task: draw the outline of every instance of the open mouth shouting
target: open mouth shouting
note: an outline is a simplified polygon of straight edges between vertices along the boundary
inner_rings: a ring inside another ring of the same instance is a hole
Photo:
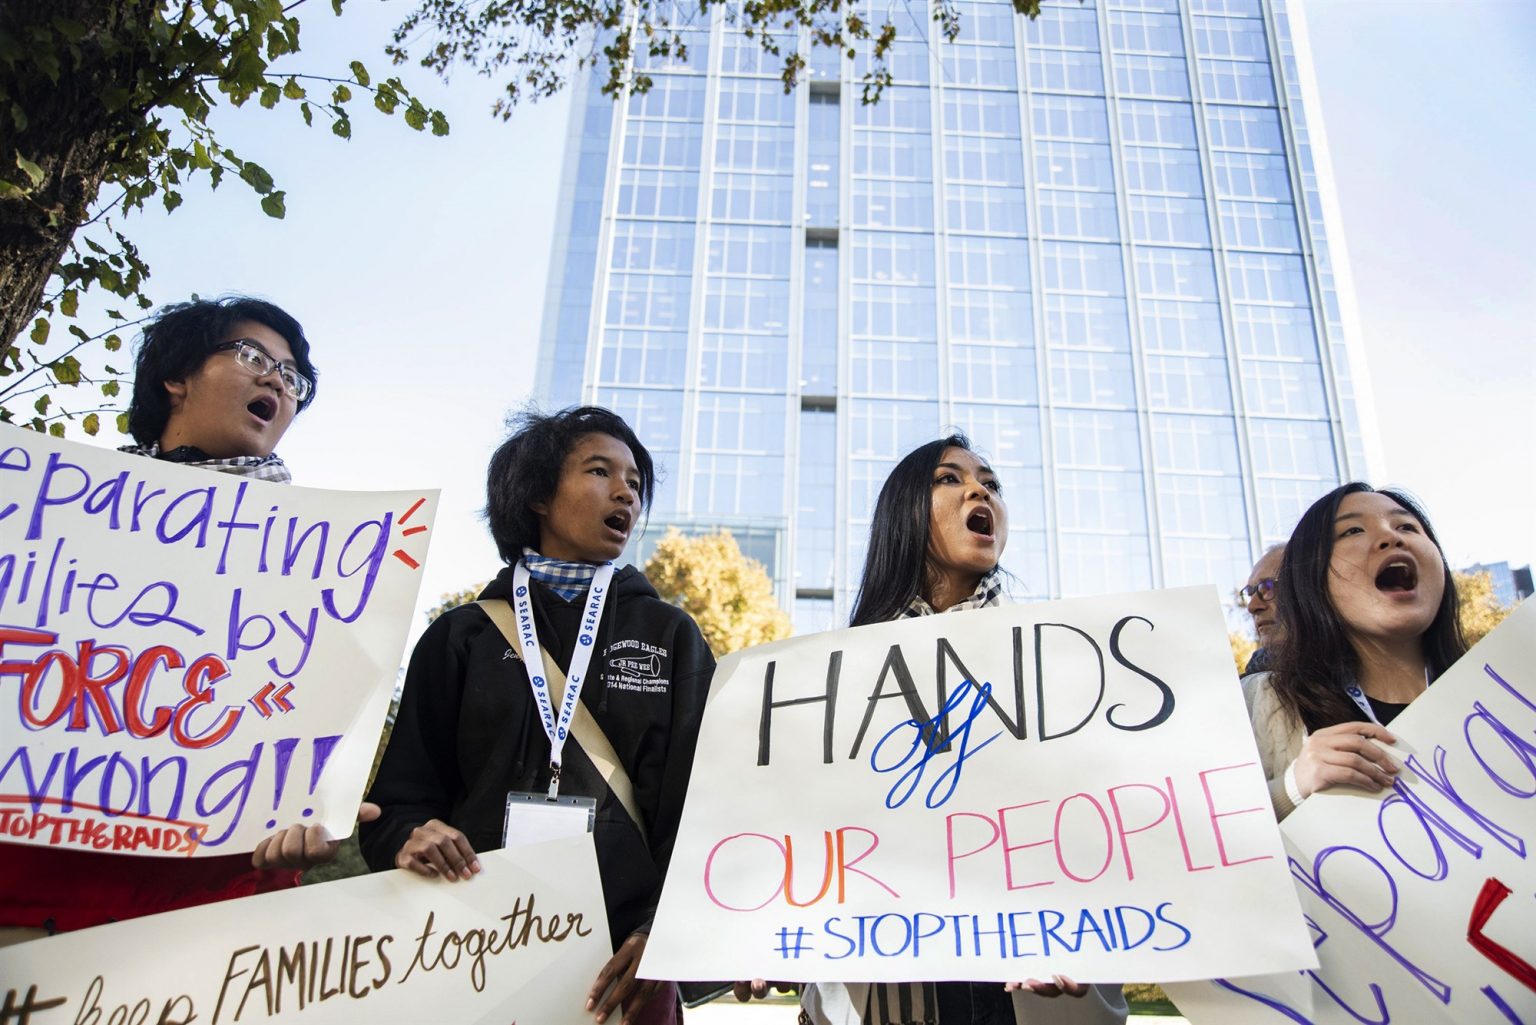
[[[993,510],[986,506],[980,506],[973,510],[966,518],[966,528],[980,539],[991,541],[994,536],[994,527],[995,523]]]
[[[1381,567],[1375,578],[1375,587],[1385,593],[1405,593],[1410,594],[1418,588],[1418,571],[1416,563],[1411,559],[1403,557],[1394,557]]]
[[[250,402],[246,407],[249,412],[264,423],[271,423],[277,414],[279,408],[277,398],[270,394],[265,394]]]
[[[632,515],[629,509],[619,508],[603,520],[604,524],[615,536],[619,542],[626,540],[632,523]]]

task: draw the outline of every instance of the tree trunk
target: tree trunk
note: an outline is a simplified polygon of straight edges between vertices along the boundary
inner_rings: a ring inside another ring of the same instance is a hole
[[[27,188],[33,181],[15,161],[19,153],[43,171],[43,180],[24,195],[0,197],[0,359],[4,359],[38,312],[48,280],[68,250],[70,239],[87,218],[122,142],[144,123],[144,112],[127,109],[109,113],[100,97],[109,85],[132,89],[135,72],[147,60],[145,28],[155,16],[156,4],[142,0],[3,0],[0,4],[0,35],[17,44],[23,55],[15,65],[0,62],[0,178]],[[55,82],[39,69],[37,56],[50,48],[58,59],[59,77]],[[84,27],[85,33],[71,48],[55,26],[62,19]]]

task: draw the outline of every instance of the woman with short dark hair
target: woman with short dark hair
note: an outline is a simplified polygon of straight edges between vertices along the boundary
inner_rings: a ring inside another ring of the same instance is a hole
[[[622,418],[601,407],[580,407],[549,415],[525,413],[489,463],[486,515],[505,566],[475,603],[450,610],[427,628],[412,654],[396,722],[369,798],[383,808],[380,819],[361,828],[362,851],[373,870],[400,868],[454,882],[481,870],[475,852],[518,844],[522,839],[509,801],[528,795],[587,798],[595,801],[594,840],[611,933],[618,950],[583,999],[600,1023],[622,1005],[624,1025],[665,1025],[678,1015],[676,988],[635,979],[677,831],[714,660],[694,621],[661,598],[635,567],[613,568],[655,491],[655,471],[650,455]],[[565,675],[580,689],[579,703],[609,743],[620,771],[605,777],[573,718],[568,734],[560,697],[538,683]],[[513,623],[534,623],[532,644]]]
[[[1380,745],[1396,742],[1386,726],[1465,652],[1453,578],[1426,514],[1407,494],[1352,481],[1319,498],[1302,516],[1291,536],[1275,587],[1281,633],[1271,671],[1246,678],[1244,691],[1277,817],[1282,819],[1311,794],[1328,786],[1349,785],[1372,792],[1391,785],[1398,766]]]

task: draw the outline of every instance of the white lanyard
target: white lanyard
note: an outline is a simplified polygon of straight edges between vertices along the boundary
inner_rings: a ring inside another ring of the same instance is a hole
[[[1362,689],[1357,685],[1351,685],[1345,689],[1346,694],[1352,699],[1366,717],[1368,721],[1377,725],[1382,725],[1368,701]]]
[[[1346,694],[1353,700],[1367,718],[1368,721],[1377,725],[1382,725],[1379,720],[1362,689],[1357,685],[1350,685],[1345,690]],[[1429,668],[1426,664],[1425,671],[1425,685],[1427,690],[1430,684]]]
[[[530,574],[525,561],[520,559],[514,571],[514,608],[523,658],[543,727],[551,747],[551,777],[548,794],[550,800],[556,799],[559,787],[561,756],[578,703],[580,693],[595,645],[595,637],[614,572],[611,561],[598,566],[585,596],[580,628],[570,661],[565,690],[557,719],[551,700],[547,672],[537,635],[529,589]]]

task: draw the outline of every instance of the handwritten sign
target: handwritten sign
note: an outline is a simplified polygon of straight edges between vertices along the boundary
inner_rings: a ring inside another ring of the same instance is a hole
[[[397,871],[225,902],[109,925],[0,949],[0,991],[7,1020],[43,1025],[74,1022],[145,1022],[174,1025],[283,1021],[317,1025],[371,1021],[459,1022],[492,1025],[592,1025],[583,1008],[587,988],[612,953],[591,836],[480,854],[483,872],[467,883],[451,884]]]
[[[679,836],[641,974],[656,978],[783,978],[813,981],[1009,980],[1063,973],[1083,981],[1209,977],[1223,964],[1298,968],[1314,961],[1291,888],[1215,595],[1208,587],[956,613],[802,637],[731,655],[717,669]]]
[[[391,695],[436,503],[436,492],[342,493],[290,487],[96,449],[4,426],[0,431],[0,838],[8,842],[146,855],[184,856],[248,850],[280,824],[320,821],[336,836],[349,835]]]
[[[1464,1024],[1536,1022],[1536,763],[1536,602],[1527,601],[1392,723],[1396,753],[1407,761],[1392,790],[1375,795],[1342,787],[1314,794],[1281,825],[1288,844],[1289,866],[1321,962],[1317,969],[1281,976],[1230,979],[1168,988],[1180,1010],[1196,1023],[1317,1023],[1402,1022]]]

